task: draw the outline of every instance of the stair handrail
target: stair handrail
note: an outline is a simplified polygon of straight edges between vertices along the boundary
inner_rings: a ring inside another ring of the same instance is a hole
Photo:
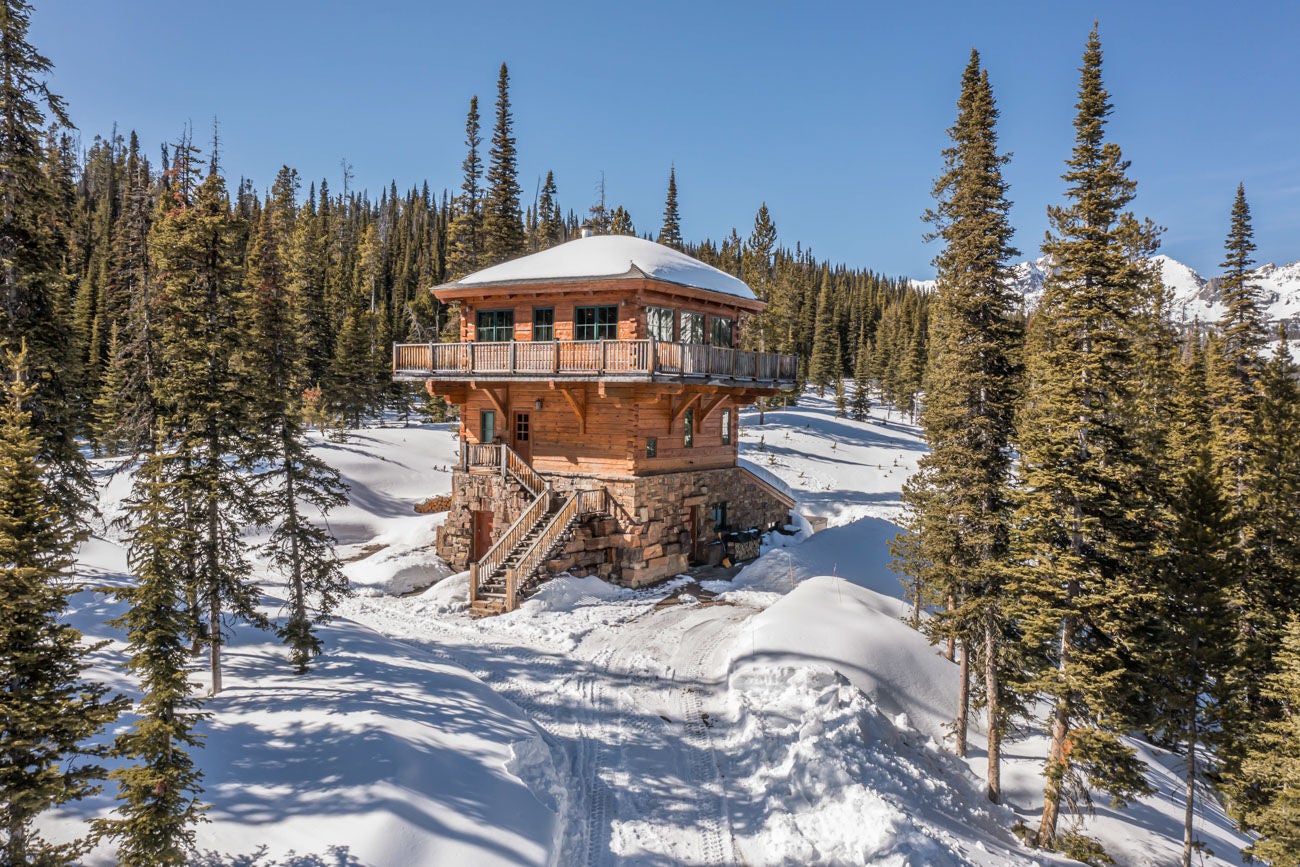
[[[502,468],[510,473],[535,496],[539,496],[550,484],[531,465],[506,444],[500,444]]]
[[[527,534],[539,522],[549,509],[551,491],[548,486],[534,499],[479,560],[471,565],[471,601],[475,600],[484,580],[492,575],[501,565],[512,550],[519,545]]]
[[[571,522],[581,515],[604,511],[607,494],[606,488],[588,490],[577,490],[569,494],[551,519],[521,556],[513,567],[507,570],[506,583],[507,610],[513,610],[517,602],[517,596],[521,583],[532,579],[539,569],[544,558]]]

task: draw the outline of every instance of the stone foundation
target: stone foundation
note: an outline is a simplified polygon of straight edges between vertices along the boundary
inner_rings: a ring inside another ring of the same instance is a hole
[[[579,475],[547,474],[547,478],[558,492],[604,487],[611,502],[610,516],[585,518],[574,527],[571,538],[557,556],[544,565],[551,574],[566,571],[579,575],[591,574],[631,587],[645,586],[681,572],[693,561],[720,560],[723,554],[711,517],[715,504],[726,502],[728,529],[769,529],[789,521],[789,510],[743,469],[734,467],[633,477],[602,478]],[[437,536],[437,553],[456,569],[467,569],[472,550],[473,512],[492,510],[494,539],[514,521],[532,498],[518,483],[503,481],[499,474],[456,471],[452,479],[452,508]]]

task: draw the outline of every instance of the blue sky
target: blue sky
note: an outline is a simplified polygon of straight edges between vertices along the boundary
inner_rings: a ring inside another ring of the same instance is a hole
[[[271,0],[192,4],[143,0],[119,3],[48,0],[33,12],[32,40],[56,65],[52,87],[65,97],[85,143],[113,126],[137,130],[152,154],[191,120],[198,140],[206,143],[214,115],[220,119],[224,167],[265,189],[283,162],[338,189],[343,157],[353,166],[354,185],[376,192],[394,178],[401,190],[426,178],[435,190],[458,186],[469,97],[478,93],[488,134],[499,63],[509,63],[522,184],[528,201],[547,170],[554,170],[563,207],[586,211],[603,170],[609,203],[627,206],[639,230],[658,231],[669,164],[677,168],[683,234],[689,239],[749,233],[759,202],[767,200],[784,245],[801,241],[819,256],[891,274],[931,277],[934,246],[923,244],[921,217],[954,114],[959,77],[972,46],[982,53],[999,103],[1018,247],[1034,257],[1046,229],[1045,207],[1061,200],[1080,53],[1094,17],[1100,20],[1106,80],[1116,107],[1109,135],[1123,147],[1139,185],[1135,211],[1167,227],[1163,250],[1208,276],[1217,272],[1234,188],[1243,180],[1254,212],[1259,262],[1300,260],[1300,71],[1292,43],[1300,28],[1300,4],[1270,0],[1243,2],[967,2],[936,0],[849,3],[715,2],[563,3]]]

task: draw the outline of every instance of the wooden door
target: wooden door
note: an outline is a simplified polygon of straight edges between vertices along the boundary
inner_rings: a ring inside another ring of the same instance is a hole
[[[493,513],[489,511],[474,511],[472,515],[473,519],[473,553],[471,560],[478,563],[492,546]]]
[[[526,463],[531,463],[531,433],[530,414],[526,412],[516,412],[514,416],[513,437],[513,449]]]

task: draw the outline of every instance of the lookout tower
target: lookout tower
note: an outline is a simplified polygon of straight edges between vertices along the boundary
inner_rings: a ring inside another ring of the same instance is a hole
[[[722,544],[737,531],[764,530],[787,521],[791,498],[737,463],[738,410],[756,400],[795,387],[796,357],[738,349],[743,320],[764,307],[744,282],[673,249],[636,237],[597,235],[579,239],[474,273],[431,290],[441,303],[460,303],[460,342],[394,346],[394,379],[425,381],[429,391],[460,407],[461,462],[453,473],[451,510],[437,537],[437,552],[453,566],[471,570],[471,600],[479,609],[511,610],[530,587],[546,575],[569,570],[637,587],[677,573],[691,563],[720,558]]]

